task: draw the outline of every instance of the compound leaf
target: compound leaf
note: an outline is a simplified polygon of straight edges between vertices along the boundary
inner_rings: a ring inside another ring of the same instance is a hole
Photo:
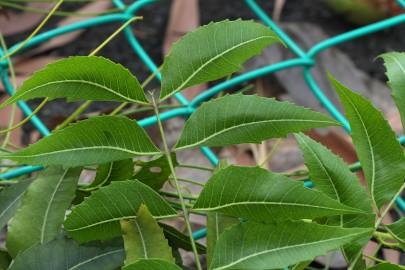
[[[181,268],[175,264],[172,263],[164,260],[156,259],[141,259],[131,264],[123,267],[122,270],[182,270],[182,268]]]
[[[193,208],[199,211],[215,211],[229,215],[247,218],[250,220],[261,222],[272,222],[277,220],[294,219],[312,219],[318,217],[339,215],[342,214],[353,214],[363,212],[361,210],[346,206],[318,191],[306,188],[300,183],[280,174],[276,174],[257,167],[246,167],[230,166],[215,173],[208,181]]]
[[[372,229],[354,228],[344,228],[322,225],[300,221],[287,221],[280,223],[268,224],[256,223],[249,221],[244,223],[237,225],[226,231],[221,235],[215,249],[213,260],[209,269],[213,270],[226,269],[272,269],[283,268],[290,265],[307,260],[311,260],[317,256],[325,254],[329,251],[334,250],[361,237],[371,236]]]
[[[172,255],[172,251],[165,237],[162,229],[155,220],[145,205],[142,204],[139,208],[136,218],[129,220],[121,220],[120,222],[123,236],[126,255],[125,266],[133,263],[139,259],[160,259],[174,263],[175,261]]]
[[[392,52],[381,55],[384,60],[384,63],[387,71],[386,74],[389,80],[388,83],[392,91],[392,95],[397,107],[398,107],[401,117],[402,123],[405,127],[405,53],[393,52]]]
[[[20,204],[20,200],[27,188],[31,184],[32,180],[22,180],[17,183],[4,188],[0,193],[0,228],[4,227],[17,210]]]
[[[332,217],[327,220],[327,225],[335,225],[348,228],[354,227],[367,228],[371,228],[374,226],[375,216],[372,211],[371,202],[368,195],[360,183],[356,175],[352,173],[346,163],[338,156],[333,153],[326,147],[301,133],[296,135],[297,140],[304,155],[305,163],[309,170],[310,179],[314,182],[316,188],[337,201],[348,206],[360,209],[369,214],[340,215],[339,217]],[[352,243],[344,249],[346,257],[349,259],[356,254],[368,239],[364,239],[360,244]]]
[[[117,116],[97,116],[81,121],[61,130],[59,130],[18,152],[0,156],[0,158],[6,158],[29,164],[52,165],[62,165],[65,167],[74,167],[87,165],[100,164],[123,159],[131,158],[137,155],[154,155],[160,152],[143,129],[136,122],[125,117]]]
[[[93,270],[97,270],[101,269],[106,270],[114,270],[118,268],[122,265],[124,258],[124,249],[122,245],[122,241],[115,241],[107,242],[102,244],[97,242],[86,245],[79,245],[73,240],[61,238],[41,245],[36,245],[19,254],[18,254],[9,270]]]
[[[136,213],[141,204],[145,204],[149,209],[152,215],[157,218],[162,218],[176,215],[176,211],[158,194],[149,187],[135,180],[121,181],[113,182],[109,185],[101,188],[95,191],[80,204],[74,207],[71,213],[64,224],[64,227],[70,236],[80,242],[85,242],[93,240],[104,240],[112,238],[121,234],[121,230],[119,221],[123,219],[129,219],[137,217]]]
[[[20,207],[11,221],[8,228],[7,241],[7,249],[12,256],[16,256],[18,252],[23,251],[37,243],[41,244],[49,241],[55,239],[60,232],[65,216],[65,212],[69,207],[74,197],[77,184],[81,172],[81,168],[64,169],[58,166],[46,168],[28,188],[22,199]]]
[[[211,23],[187,34],[172,46],[169,55],[165,57],[162,70],[162,86],[160,99],[163,100],[180,91],[191,86],[219,79],[242,69],[242,64],[250,58],[260,53],[262,49],[280,40],[270,28],[256,22],[239,20],[233,21],[226,21]]]
[[[332,83],[336,90],[344,107],[352,129],[352,137],[355,148],[364,172],[372,199],[379,209],[384,204],[392,200],[399,190],[405,178],[405,157],[402,148],[397,139],[395,134],[381,112],[374,107],[369,101],[357,93],[353,92],[336,80],[331,78]]]
[[[287,102],[280,102],[273,99],[261,97],[254,95],[229,95],[205,103],[196,110],[187,121],[175,149],[181,149],[199,146],[224,146],[233,144],[250,143],[259,143],[267,139],[281,137],[285,137],[288,133],[303,131],[313,128],[324,127],[334,125],[339,125],[339,123],[322,114],[310,110]]]
[[[35,73],[30,79],[26,80],[13,96],[0,105],[0,109],[19,100],[28,100],[43,97],[48,97],[49,99],[62,98],[66,98],[68,102],[83,100],[116,101],[121,102],[130,102],[147,104],[148,101],[141,86],[136,78],[132,75],[128,69],[105,58],[97,56],[74,56],[54,62],[48,65],[43,69]]]

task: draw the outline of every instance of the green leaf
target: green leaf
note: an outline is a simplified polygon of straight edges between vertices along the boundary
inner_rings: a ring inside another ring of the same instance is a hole
[[[403,150],[390,126],[384,118],[382,113],[373,106],[370,101],[358,94],[353,92],[333,78],[330,79],[336,90],[344,107],[352,129],[352,139],[365,176],[372,199],[378,208],[384,204],[392,200],[402,185],[405,177],[405,158]]]
[[[218,242],[215,250],[214,257],[209,269],[213,270],[226,269],[268,269],[283,268],[290,265],[307,260],[311,260],[317,256],[325,254],[329,251],[334,250],[359,238],[371,235],[372,229],[352,228],[348,229],[344,228],[321,225],[314,223],[286,221],[282,223],[266,224],[248,222],[237,225],[226,231],[222,234]]]
[[[403,217],[397,221],[396,222],[385,226],[388,230],[400,243],[405,244],[405,218]]]
[[[384,60],[384,63],[387,71],[386,74],[389,80],[388,83],[392,91],[392,95],[395,102],[398,108],[400,113],[403,126],[405,126],[405,53],[392,52],[381,55]]]
[[[149,186],[153,189],[157,191],[161,189],[166,181],[171,174],[171,170],[167,159],[165,155],[161,155],[161,156],[155,159],[146,162],[140,160],[136,161],[136,165],[141,166],[140,170],[136,172],[134,178],[145,184]],[[173,166],[177,166],[178,164],[175,153],[172,153],[171,155]]]
[[[163,223],[159,223],[159,225],[163,230],[164,235],[167,240],[168,240],[169,246],[170,246],[174,249],[180,248],[185,250],[188,251],[192,251],[192,247],[191,245],[189,236],[186,235],[169,225]],[[206,247],[200,243],[196,242],[196,246],[198,254],[205,254],[206,252]]]
[[[207,262],[208,266],[211,263],[215,248],[216,244],[219,239],[220,235],[228,228],[236,224],[240,223],[239,219],[234,217],[228,216],[218,213],[208,213],[207,216]]]
[[[310,110],[287,102],[281,102],[274,99],[266,98],[253,95],[238,95],[228,95],[205,103],[196,110],[187,121],[175,149],[181,149],[199,146],[224,146],[233,144],[250,143],[259,143],[266,139],[284,137],[290,133],[308,130],[312,128],[324,127],[334,125],[339,125],[339,123],[322,114]]]
[[[163,100],[180,91],[191,86],[219,79],[242,69],[242,64],[250,58],[260,53],[262,49],[280,40],[270,28],[256,22],[239,20],[231,21],[226,20],[221,22],[211,23],[187,34],[172,46],[169,55],[165,57],[162,70],[162,87],[159,99]]]
[[[20,252],[38,243],[42,244],[54,239],[60,233],[62,225],[64,221],[66,211],[69,207],[73,199],[81,171],[81,168],[63,169],[59,166],[46,168],[28,188],[22,199],[20,207],[11,221],[8,228],[7,241],[7,248],[10,254],[14,257]]]
[[[0,193],[0,228],[3,228],[14,214],[18,208],[20,204],[20,200],[28,186],[31,184],[32,180],[22,180],[17,183],[4,188]]]
[[[363,210],[356,209],[346,206],[318,191],[305,188],[302,183],[298,182],[280,174],[273,173],[258,167],[246,167],[230,166],[225,169],[219,171],[212,176],[207,183],[194,206],[194,210],[201,211],[215,211],[229,215],[247,218],[250,220],[262,222],[271,222],[276,220],[297,219],[311,219],[319,217],[358,213]]]
[[[371,270],[404,270],[405,268],[399,265],[388,263],[380,263],[372,267],[366,269]]]
[[[36,245],[21,253],[17,256],[9,270],[94,270],[114,270],[122,265],[124,258],[124,249],[122,245],[122,241],[116,241],[104,243],[93,243],[86,245],[78,245],[75,241],[62,238],[63,239],[57,239],[42,245]]]
[[[99,165],[96,172],[96,176],[93,182],[86,186],[80,188],[80,190],[85,191],[92,191],[101,187],[107,185],[112,181],[119,181],[126,180],[131,178],[133,174],[133,167],[134,167],[132,159],[126,159]]]
[[[136,122],[125,117],[117,116],[97,116],[81,121],[44,138],[22,150],[16,153],[11,153],[0,157],[15,160],[24,163],[38,165],[62,165],[66,167],[72,167],[97,164],[101,164],[109,162],[133,157],[137,155],[154,155],[160,152],[145,132]]]
[[[137,210],[141,204],[145,204],[155,218],[162,218],[176,215],[176,211],[158,194],[149,187],[135,180],[113,182],[109,185],[101,188],[95,191],[80,204],[74,207],[71,213],[67,218],[64,227],[68,234],[81,243],[93,240],[103,240],[112,238],[121,234],[121,230],[119,221],[123,219],[128,219],[135,218]]]
[[[134,263],[123,267],[122,270],[183,270],[180,267],[172,263],[168,262],[164,260],[156,259],[141,259]]]
[[[105,58],[96,56],[74,56],[54,62],[48,65],[43,69],[35,73],[30,79],[26,80],[13,96],[0,105],[0,109],[19,100],[28,100],[43,97],[48,97],[49,99],[62,98],[66,98],[68,102],[83,100],[116,101],[123,102],[130,102],[147,104],[148,101],[141,86],[136,78],[132,75],[128,69]]]
[[[351,172],[346,163],[338,156],[334,154],[327,148],[321,144],[302,134],[297,134],[296,137],[304,156],[305,163],[309,170],[310,179],[314,182],[316,188],[332,198],[345,205],[363,210],[366,214],[342,215],[338,217],[332,217],[327,220],[327,225],[336,225],[348,228],[356,227],[363,228],[374,228],[375,217],[371,205],[371,201],[367,193],[361,185],[357,176]],[[355,256],[362,247],[369,239],[363,239],[358,243],[352,243],[344,249],[345,254],[349,261]]]
[[[4,270],[8,269],[9,266],[12,260],[12,259],[9,254],[5,251],[0,251],[0,270]]]
[[[158,224],[148,210],[146,206],[142,204],[139,208],[136,219],[126,220],[121,220],[120,222],[123,236],[126,255],[125,266],[133,263],[139,259],[160,259],[174,263],[175,261],[172,255],[172,251],[163,233],[163,229]]]

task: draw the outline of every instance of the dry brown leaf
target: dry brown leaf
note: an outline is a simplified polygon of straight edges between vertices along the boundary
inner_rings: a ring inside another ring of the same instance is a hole
[[[38,24],[40,23],[45,16],[45,14],[33,13],[24,12],[22,13],[17,13],[12,11],[12,12],[7,13],[7,16],[0,16],[0,29],[1,33],[5,36],[18,34],[29,30],[34,28]],[[35,8],[43,9],[47,10],[51,7],[51,3],[30,3],[29,6]]]

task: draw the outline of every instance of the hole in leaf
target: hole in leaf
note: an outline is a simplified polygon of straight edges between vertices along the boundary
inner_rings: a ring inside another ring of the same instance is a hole
[[[162,171],[163,170],[159,167],[153,167],[149,168],[150,172],[155,173],[161,173]]]

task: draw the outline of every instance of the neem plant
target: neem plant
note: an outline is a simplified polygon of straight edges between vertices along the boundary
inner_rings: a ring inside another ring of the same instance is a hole
[[[178,248],[193,251],[197,268],[202,269],[200,257],[206,253],[208,269],[278,269],[289,266],[303,270],[315,257],[333,250],[342,250],[350,269],[366,269],[362,249],[372,237],[386,248],[405,249],[405,222],[403,218],[392,224],[382,224],[383,219],[404,187],[405,159],[401,145],[381,113],[369,101],[332,79],[351,125],[353,141],[367,181],[367,192],[361,185],[358,178],[342,160],[325,147],[301,133],[312,128],[321,128],[340,124],[326,116],[293,104],[253,95],[227,95],[202,104],[189,118],[175,146],[169,149],[159,114],[161,102],[188,87],[225,77],[241,69],[241,64],[271,44],[281,41],[268,27],[249,21],[236,20],[212,23],[188,34],[173,46],[171,53],[164,59],[160,99],[146,95],[137,79],[125,68],[101,57],[71,57],[49,65],[26,81],[15,95],[5,102],[2,107],[17,101],[44,97],[48,99],[65,98],[69,101],[88,100],[117,101],[152,106],[156,114],[164,150],[159,149],[137,122],[122,116],[98,116],[81,121],[59,130],[18,152],[3,154],[0,158],[13,160],[23,164],[42,165],[46,168],[33,180],[22,180],[8,186],[0,194],[1,207],[0,226],[8,223],[7,250],[3,257],[11,256],[13,260],[9,269],[88,269],[163,270],[182,269]],[[315,188],[305,188],[303,183],[258,167],[247,167],[219,164],[197,199],[182,193],[181,179],[176,176],[176,152],[202,146],[224,146],[245,143],[258,143],[271,138],[285,137],[288,133],[295,133]],[[405,117],[405,54],[393,53],[384,55],[392,89],[403,121]],[[188,216],[190,212],[207,214],[207,247],[194,241]],[[94,182],[86,186],[77,184],[82,170],[95,165],[97,172]],[[184,234],[161,221],[177,217],[183,218],[188,232]],[[166,181],[171,181],[177,189],[176,194],[159,191]],[[383,262],[372,269],[400,269],[402,267]],[[136,160],[140,156],[152,157],[149,162]]]

